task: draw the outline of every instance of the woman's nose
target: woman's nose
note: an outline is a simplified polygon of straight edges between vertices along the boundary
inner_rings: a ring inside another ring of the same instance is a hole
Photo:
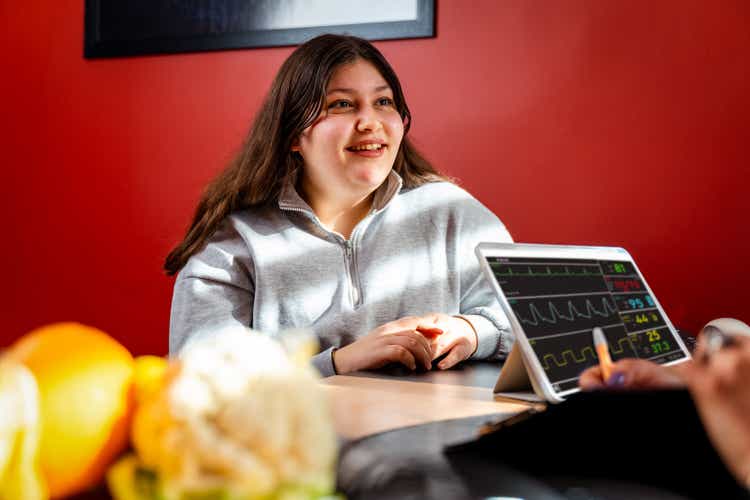
[[[370,132],[378,130],[382,128],[382,124],[375,111],[371,107],[366,107],[361,110],[357,118],[356,129],[360,132]]]

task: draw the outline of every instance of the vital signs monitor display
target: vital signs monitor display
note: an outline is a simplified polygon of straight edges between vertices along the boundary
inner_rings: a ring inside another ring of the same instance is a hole
[[[660,364],[669,363],[688,356],[684,347],[629,255],[623,249],[615,249],[624,253],[620,260],[591,258],[568,258],[539,256],[541,252],[533,252],[529,255],[493,255],[491,249],[483,253],[486,262],[514,318],[512,322],[519,326],[555,393],[564,392],[577,387],[578,377],[584,369],[597,363],[598,359],[592,341],[592,329],[597,326],[603,329],[613,361],[626,357],[647,359]],[[604,253],[601,249],[589,249],[592,255]],[[576,247],[557,247],[567,249]]]

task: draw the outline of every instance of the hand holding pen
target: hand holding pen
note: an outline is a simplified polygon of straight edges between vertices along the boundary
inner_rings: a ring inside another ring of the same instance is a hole
[[[684,387],[684,383],[679,373],[680,369],[678,365],[674,367],[665,367],[646,360],[631,358],[622,359],[614,363],[612,362],[607,341],[601,328],[597,327],[592,331],[594,345],[600,363],[586,370],[580,375],[579,384],[582,389],[589,390],[606,388],[619,389],[668,389],[680,387]]]
[[[714,371],[721,373],[728,368],[732,372],[731,364],[721,360],[729,352],[733,352],[733,348],[746,340],[750,343],[750,327],[741,321],[728,318],[722,318],[709,322],[699,335],[698,344],[694,357],[699,363],[684,363],[667,367],[643,359],[627,358],[612,364],[609,354],[607,343],[600,328],[594,328],[593,337],[600,363],[584,371],[579,378],[579,385],[585,390],[605,388],[636,389],[665,389],[685,387],[687,380],[694,377],[695,365],[717,365]],[[714,362],[714,356],[719,356],[720,362]],[[732,374],[727,374],[725,378],[731,378]]]
[[[740,483],[750,488],[750,382],[750,327],[741,321],[723,318],[708,323],[699,336],[698,344],[693,361],[667,367],[646,360],[636,359],[623,359],[607,367],[608,353],[600,356],[600,364],[583,371],[578,382],[583,389],[609,388],[632,389],[656,389],[688,387],[709,438],[729,469]],[[607,370],[611,371],[609,377],[604,377]]]

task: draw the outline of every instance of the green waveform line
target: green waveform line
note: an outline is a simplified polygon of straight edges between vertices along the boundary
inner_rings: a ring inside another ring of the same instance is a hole
[[[502,272],[496,271],[495,276],[504,276],[508,277],[517,276],[540,276],[544,277],[557,276],[601,276],[601,272],[597,267],[597,270],[593,272],[589,272],[586,267],[583,267],[581,272],[571,272],[566,265],[564,268],[565,272],[553,272],[548,265],[546,268],[546,272],[534,272],[529,266],[527,272],[517,271],[513,271],[513,268],[506,264],[490,263],[490,265],[493,270],[504,267],[507,267],[507,272]]]

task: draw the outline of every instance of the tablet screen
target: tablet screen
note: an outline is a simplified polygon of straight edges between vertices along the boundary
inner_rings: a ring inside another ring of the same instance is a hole
[[[522,257],[488,257],[487,262],[555,391],[558,392],[576,388],[579,375],[586,368],[599,362],[593,347],[592,330],[596,325],[602,328],[608,341],[613,361],[626,357],[647,359],[661,364],[686,357],[639,273],[631,262],[610,260]]]

